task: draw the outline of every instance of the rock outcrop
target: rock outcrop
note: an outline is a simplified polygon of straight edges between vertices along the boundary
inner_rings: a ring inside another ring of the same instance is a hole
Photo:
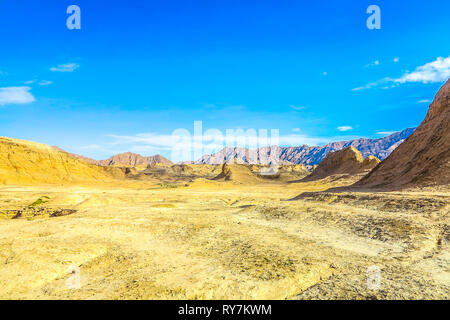
[[[253,183],[260,183],[264,180],[253,173],[250,166],[239,164],[226,164],[226,163],[222,165],[222,171],[219,175],[214,178],[214,180],[221,181],[231,181],[244,184]]]
[[[353,147],[349,147],[341,150],[328,153],[328,154],[309,176],[301,181],[312,181],[326,178],[326,177],[334,175],[356,175],[366,173],[376,167],[380,162],[376,157],[372,156],[364,159],[360,151]]]
[[[362,164],[362,169],[365,170],[371,170],[375,168],[381,162],[377,157],[373,156],[370,156],[365,159],[364,160]]]

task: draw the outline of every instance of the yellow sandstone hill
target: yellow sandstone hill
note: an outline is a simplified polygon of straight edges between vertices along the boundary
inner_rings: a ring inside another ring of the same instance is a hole
[[[326,178],[326,177],[334,175],[358,175],[370,171],[380,163],[380,160],[373,156],[369,156],[368,158],[364,159],[360,151],[353,147],[349,147],[338,151],[330,152],[314,170],[309,176],[301,181],[312,181]]]
[[[263,178],[260,178],[251,171],[251,167],[246,165],[240,164],[228,164],[226,163],[222,165],[222,171],[219,175],[214,178],[214,180],[221,181],[231,181],[244,184],[259,183],[263,182]]]
[[[374,156],[369,156],[363,161],[362,165],[362,169],[365,170],[371,170],[377,166],[377,165],[382,162],[376,157]]]
[[[296,180],[303,178],[309,174],[309,171],[302,165],[292,165],[272,166],[274,167],[259,165],[233,164],[226,163],[222,165],[222,170],[220,174],[216,176],[213,180],[220,181],[230,181],[242,184],[257,184],[273,182],[274,183],[283,183]]]
[[[125,178],[127,174],[126,169],[118,168],[106,168],[95,165],[74,157],[67,153],[59,151],[47,145],[21,140],[4,137],[0,137],[0,184],[14,185],[43,184],[59,184],[104,182],[120,178]]]
[[[354,187],[361,188],[391,190],[399,189],[407,187],[424,187],[448,185],[450,181],[450,82],[449,79],[439,91],[430,107],[426,118],[410,137],[404,142],[385,160],[365,177],[354,185]]]

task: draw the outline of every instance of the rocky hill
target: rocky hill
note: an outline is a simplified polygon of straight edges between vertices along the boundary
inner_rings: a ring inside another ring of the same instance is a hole
[[[310,168],[320,163],[329,152],[341,150],[350,147],[354,147],[360,151],[363,157],[374,156],[382,161],[394,150],[410,135],[414,132],[414,128],[409,128],[385,137],[377,139],[367,139],[363,138],[354,140],[330,143],[324,146],[309,146],[305,145],[298,147],[278,147],[280,146],[265,147],[255,150],[250,150],[243,148],[233,147],[235,148],[227,147],[217,153],[204,156],[194,163],[201,164],[220,164],[233,162],[249,164],[272,164],[274,158],[278,155],[281,162],[295,164],[302,164]]]
[[[6,184],[10,185],[17,184],[59,184],[85,182],[90,182],[111,181],[118,178],[124,178],[127,174],[125,169],[101,167],[81,160],[65,152],[58,151],[51,147],[43,144],[3,137],[0,137],[0,184]]]
[[[410,137],[402,144],[386,159],[377,167],[359,182],[355,184],[355,187],[364,188],[391,190],[400,189],[406,187],[419,187],[448,185],[450,181],[450,82],[449,79],[439,91],[430,107],[427,115],[425,119]]]
[[[379,164],[381,161],[372,155],[365,159],[360,151],[353,147],[347,147],[347,148],[329,153],[308,177],[302,180],[305,181],[312,181],[322,179],[329,176],[341,174],[352,175],[367,173]]]
[[[246,165],[238,164],[226,164],[226,163],[222,165],[222,170],[220,174],[214,178],[214,180],[221,181],[232,181],[238,183],[248,184],[255,183],[262,183],[263,179],[253,173],[250,166]]]
[[[151,156],[145,157],[141,155],[134,153],[130,152],[126,152],[121,154],[115,155],[106,160],[102,160],[98,161],[98,164],[103,166],[122,165],[129,166],[148,165],[159,164],[172,165],[173,163],[164,157],[160,155]]]
[[[103,166],[136,166],[140,165],[144,166],[157,164],[172,165],[174,164],[171,161],[160,155],[151,156],[145,157],[139,154],[136,154],[131,152],[127,152],[115,155],[105,160],[97,160],[80,155],[68,152],[56,146],[51,147],[55,150],[69,154],[71,156],[92,164]]]

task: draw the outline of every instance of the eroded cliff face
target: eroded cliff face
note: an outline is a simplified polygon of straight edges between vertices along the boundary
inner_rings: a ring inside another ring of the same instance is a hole
[[[354,185],[356,187],[390,189],[398,189],[406,187],[421,187],[447,185],[450,183],[450,86],[450,80],[448,80],[439,91],[430,107],[426,118],[410,137],[404,142],[386,159],[368,175]]]

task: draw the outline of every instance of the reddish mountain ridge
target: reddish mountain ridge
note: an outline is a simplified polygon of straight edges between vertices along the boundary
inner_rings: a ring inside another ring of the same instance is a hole
[[[105,160],[97,160],[80,155],[67,152],[56,146],[51,147],[55,150],[69,154],[71,156],[92,164],[95,164],[101,166],[121,166],[119,165],[127,166],[148,165],[161,164],[170,165],[174,165],[171,161],[160,155],[151,156],[145,157],[141,155],[130,152],[115,155]]]
[[[98,164],[103,166],[120,165],[134,166],[141,165],[150,165],[157,164],[174,165],[171,161],[160,155],[151,156],[145,157],[141,155],[130,152],[126,152],[121,154],[115,155],[108,159],[99,161]]]
[[[245,148],[233,147],[227,147],[219,152],[209,155],[205,155],[200,159],[193,163],[200,164],[217,164],[230,163],[255,164],[272,164],[271,159],[278,156],[281,163],[302,164],[310,168],[320,163],[326,156],[329,152],[341,150],[349,147],[353,147],[359,150],[365,158],[369,156],[374,156],[381,160],[385,159],[394,150],[410,135],[414,132],[414,128],[410,128],[397,132],[385,137],[377,139],[370,139],[362,138],[354,140],[337,142],[333,142],[323,146],[309,146],[305,145],[297,147],[284,147],[274,146],[251,150]]]

